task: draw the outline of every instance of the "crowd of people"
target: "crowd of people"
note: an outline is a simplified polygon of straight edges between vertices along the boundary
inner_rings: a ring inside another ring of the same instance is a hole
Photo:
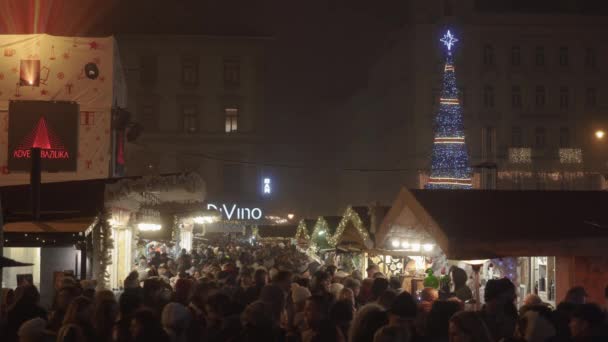
[[[148,259],[142,258],[135,269],[124,281],[124,288],[119,295],[107,290],[96,290],[68,278],[58,290],[49,312],[39,305],[39,293],[34,285],[22,285],[14,290],[3,289],[0,329],[1,340],[7,342],[70,341],[101,342],[270,341],[305,342],[338,341],[347,342],[567,342],[608,341],[605,312],[598,305],[586,303],[586,291],[579,287],[571,289],[565,299],[554,309],[534,295],[528,296],[520,309],[516,307],[516,288],[507,278],[486,281],[484,295],[484,305],[477,311],[465,310],[465,301],[471,299],[471,290],[453,285],[451,292],[427,288],[413,295],[403,290],[399,278],[387,277],[379,272],[377,266],[371,265],[365,275],[355,272],[347,273],[332,265],[320,266],[290,246],[252,247],[230,243],[223,247],[207,248],[191,253],[182,252],[174,261],[161,252],[152,251]],[[462,284],[462,270],[454,267],[450,272],[453,281]]]

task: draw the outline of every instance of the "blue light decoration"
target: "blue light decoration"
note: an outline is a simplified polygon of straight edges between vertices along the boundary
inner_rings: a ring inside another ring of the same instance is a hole
[[[431,163],[431,175],[425,189],[472,189],[471,171],[465,139],[463,114],[458,97],[458,91],[456,83],[455,71],[451,49],[458,40],[449,31],[439,40],[448,48],[444,66],[443,81],[439,108],[434,123],[434,139]]]

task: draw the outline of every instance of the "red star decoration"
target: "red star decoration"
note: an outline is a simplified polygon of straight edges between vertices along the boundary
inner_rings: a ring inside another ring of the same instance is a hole
[[[92,40],[89,44],[90,49],[97,49],[99,46],[97,42],[93,41]]]
[[[64,52],[66,53],[62,53],[64,54],[62,55],[64,59],[68,59],[70,58],[70,54],[68,52]]]
[[[104,82],[105,81],[105,77],[101,76],[102,77],[99,77],[100,82]]]
[[[57,72],[57,78],[59,79],[63,79],[65,76],[63,72],[59,72],[58,74]]]
[[[41,92],[40,92],[42,96],[44,96],[48,95],[48,91],[46,89],[42,89]]]

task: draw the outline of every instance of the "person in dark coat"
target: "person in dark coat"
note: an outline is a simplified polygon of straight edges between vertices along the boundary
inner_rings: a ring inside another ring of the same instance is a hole
[[[47,319],[47,312],[43,308],[39,306],[40,295],[37,289],[34,285],[21,285],[15,291],[16,302],[8,311],[7,316],[7,325],[5,333],[2,339],[3,341],[12,342],[18,340],[17,331],[23,323],[31,319],[39,317],[45,320]]]

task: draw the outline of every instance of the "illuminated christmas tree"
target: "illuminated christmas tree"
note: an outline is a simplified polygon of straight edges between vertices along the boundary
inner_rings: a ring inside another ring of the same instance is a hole
[[[426,186],[427,189],[472,189],[471,172],[465,138],[463,116],[461,107],[458,97],[458,93],[451,49],[458,40],[448,31],[440,41],[448,48],[444,66],[443,81],[439,109],[434,122],[434,139],[432,155],[431,173],[430,178]]]

